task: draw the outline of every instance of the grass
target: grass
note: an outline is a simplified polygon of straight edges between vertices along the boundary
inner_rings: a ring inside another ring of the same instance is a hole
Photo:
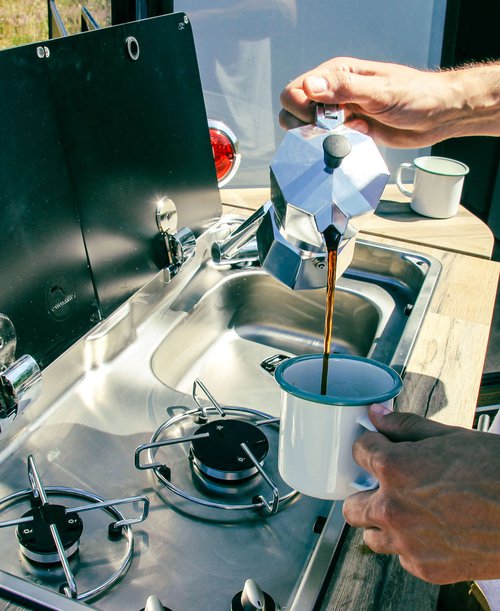
[[[48,19],[47,0],[0,0],[0,49],[46,40],[48,36]],[[77,0],[57,0],[56,4],[69,35],[80,31],[80,16],[81,6]],[[110,24],[110,0],[91,0],[85,5],[99,24],[103,27]]]

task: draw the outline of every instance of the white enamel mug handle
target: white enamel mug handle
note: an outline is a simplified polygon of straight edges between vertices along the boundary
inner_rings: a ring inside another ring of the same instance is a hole
[[[370,474],[366,473],[350,484],[358,491],[366,491],[376,489],[379,485],[378,480],[372,476]],[[357,423],[364,427],[367,430],[373,432],[379,432],[376,428],[371,421],[368,416],[361,416],[357,418]]]
[[[412,170],[415,171],[415,166],[411,163],[405,162],[400,164],[396,172],[396,183],[399,189],[402,193],[408,197],[412,198],[413,190],[409,191],[402,183],[402,173],[404,169]]]

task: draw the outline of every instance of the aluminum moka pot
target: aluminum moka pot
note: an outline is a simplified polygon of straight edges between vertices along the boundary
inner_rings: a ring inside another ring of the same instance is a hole
[[[223,242],[217,244],[214,258],[221,263],[230,259],[255,234],[259,261],[265,270],[291,288],[300,290],[324,287],[327,282],[327,255],[324,234],[331,225],[341,237],[337,257],[337,276],[341,275],[351,262],[354,253],[355,237],[359,229],[359,220],[374,212],[389,177],[389,171],[373,140],[368,136],[351,129],[343,124],[343,113],[336,108],[318,106],[316,125],[306,125],[288,131],[270,164],[271,199],[265,204]]]

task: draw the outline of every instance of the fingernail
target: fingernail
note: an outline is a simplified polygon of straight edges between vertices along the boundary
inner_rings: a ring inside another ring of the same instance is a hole
[[[347,126],[361,133],[366,134],[368,133],[368,125],[363,121],[353,121],[346,123]]]
[[[306,80],[308,86],[314,94],[325,92],[328,88],[328,82],[324,77],[310,76]]]
[[[392,410],[381,404],[375,403],[370,406],[370,412],[373,414],[380,416],[384,416],[392,412]]]

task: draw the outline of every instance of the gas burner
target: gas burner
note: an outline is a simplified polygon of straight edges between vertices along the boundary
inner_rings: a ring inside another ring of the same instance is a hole
[[[259,411],[242,407],[221,407],[202,382],[197,378],[193,385],[193,398],[199,408],[188,409],[164,422],[153,434],[149,443],[137,447],[135,453],[135,467],[141,470],[152,470],[159,481],[171,491],[183,498],[204,506],[227,510],[263,510],[273,515],[287,502],[299,493],[286,486],[277,473],[277,459],[275,455],[269,468],[263,469],[264,460],[270,448],[269,435],[275,439],[274,447],[277,453],[277,439],[279,431],[279,419]],[[172,458],[180,468],[182,487],[173,483],[173,468],[155,459],[159,449],[189,443],[189,452],[184,460],[178,448]],[[204,479],[204,490],[216,491],[218,495],[224,494],[224,488],[228,492],[227,496],[236,495],[237,488],[239,500],[223,503],[193,494],[187,488],[197,477]],[[255,482],[258,475],[265,488],[271,490],[272,497],[269,501],[263,494],[253,494],[250,500],[241,497],[248,491],[249,481]],[[211,406],[205,407],[198,396],[199,388],[210,401]],[[192,473],[190,479],[186,475],[185,463],[191,465]],[[141,463],[142,452],[148,452],[148,462]],[[178,430],[191,434],[178,436]],[[285,487],[284,493],[279,492]]]
[[[60,558],[56,544],[54,540],[50,526],[54,525],[59,534],[62,546],[68,559],[72,557],[79,549],[79,541],[83,531],[83,522],[77,513],[67,513],[66,506],[47,503],[42,506],[37,506],[23,514],[22,518],[32,518],[32,524],[23,523],[18,525],[16,531],[23,555],[32,561],[42,564],[60,563]]]
[[[107,590],[125,574],[131,564],[134,547],[134,543],[131,525],[142,521],[148,516],[149,500],[144,496],[138,496],[121,499],[106,500],[92,493],[78,489],[43,485],[33,456],[28,456],[28,475],[31,487],[11,494],[0,500],[0,511],[23,501],[29,502],[32,507],[19,518],[0,522],[0,528],[15,526],[22,553],[33,565],[61,566],[65,581],[59,588],[60,592],[73,599],[80,600],[88,600],[94,598]],[[80,541],[83,531],[83,522],[79,514],[99,509],[113,519],[108,525],[108,540],[113,541],[121,540],[125,542],[125,553],[117,570],[101,584],[88,590],[79,592],[70,562],[79,550]],[[126,519],[116,506],[131,503],[143,503],[142,513],[138,517]],[[48,502],[54,496],[77,499],[87,503],[76,507],[67,507],[61,504]]]
[[[191,443],[191,451],[194,464],[205,475],[218,481],[237,481],[247,479],[257,474],[258,470],[250,458],[242,449],[242,444],[246,445],[261,466],[269,449],[269,443],[266,436],[259,427],[249,422],[235,419],[225,419],[221,418],[202,425],[195,433],[195,438]]]

